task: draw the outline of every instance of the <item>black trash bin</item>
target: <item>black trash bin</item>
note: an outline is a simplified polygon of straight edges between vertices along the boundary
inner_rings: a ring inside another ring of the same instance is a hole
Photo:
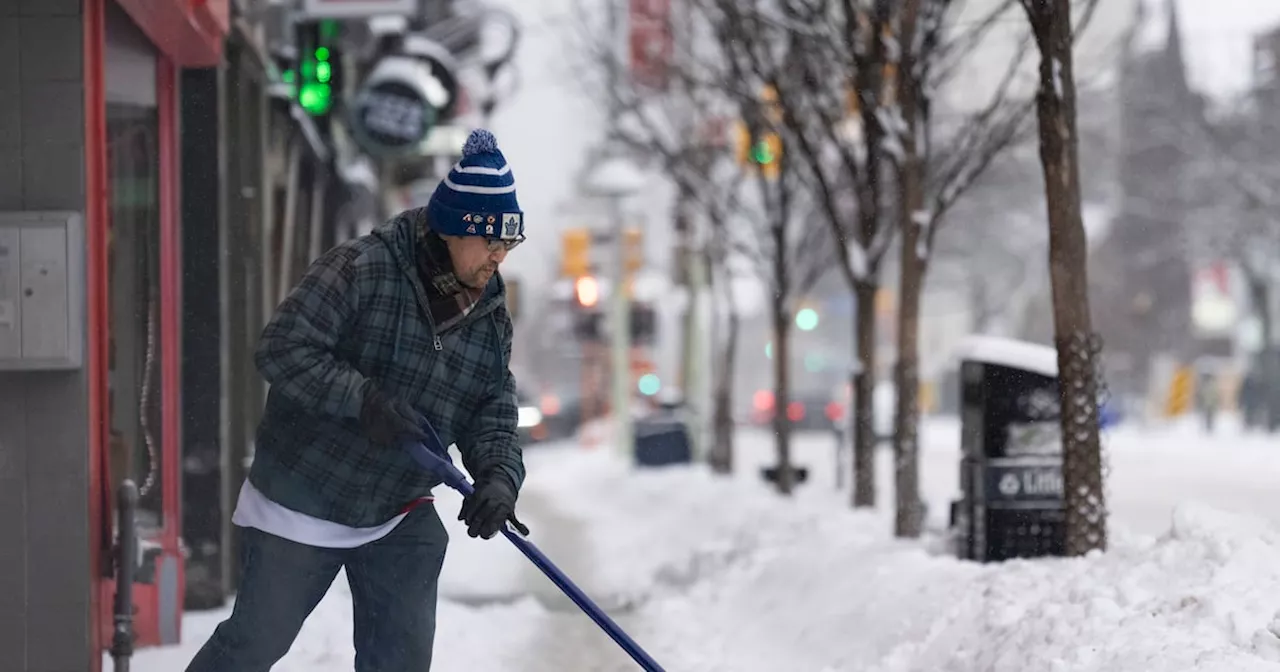
[[[1059,400],[1054,349],[1015,341],[984,339],[962,359],[960,374],[962,452],[960,481],[963,499],[952,504],[951,519],[959,557],[984,562],[1065,554],[1065,519]]]
[[[678,464],[689,464],[692,460],[692,449],[686,421],[681,414],[674,412],[666,412],[639,420],[634,424],[634,453],[636,465],[642,467],[659,467]]]

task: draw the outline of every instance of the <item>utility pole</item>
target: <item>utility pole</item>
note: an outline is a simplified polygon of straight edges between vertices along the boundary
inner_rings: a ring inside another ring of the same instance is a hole
[[[634,173],[620,155],[620,147],[616,140],[621,111],[616,95],[621,84],[622,54],[616,51],[609,60],[608,80],[609,98],[604,164],[596,169],[594,190],[608,199],[614,250],[614,260],[609,299],[610,307],[611,395],[616,446],[624,455],[630,456],[634,449],[633,426],[631,414],[630,338],[629,299],[627,295],[627,258],[623,199],[637,188]],[[608,29],[617,39],[610,42],[616,45],[627,44],[622,33],[623,24],[619,0],[608,0]]]
[[[611,334],[612,402],[617,446],[626,456],[631,454],[634,441],[630,404],[631,390],[630,359],[631,341],[629,312],[630,307],[626,289],[627,281],[625,230],[621,193],[610,195],[611,217],[613,221],[614,259],[610,297],[611,319]]]

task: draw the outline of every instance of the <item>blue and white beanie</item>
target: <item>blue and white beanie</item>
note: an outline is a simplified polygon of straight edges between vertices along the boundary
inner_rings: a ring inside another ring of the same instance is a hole
[[[464,145],[461,158],[436,188],[427,206],[427,210],[431,229],[439,234],[457,236],[481,236],[506,240],[522,239],[524,234],[523,213],[518,204],[514,180],[510,166],[497,146],[496,138],[488,130],[478,129],[471,133]]]

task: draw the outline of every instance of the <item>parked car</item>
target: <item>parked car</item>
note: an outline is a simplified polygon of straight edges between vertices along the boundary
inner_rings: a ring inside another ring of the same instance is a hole
[[[546,425],[545,418],[538,405],[536,398],[529,394],[524,390],[517,389],[518,409],[518,425],[517,429],[519,438],[522,445],[528,445],[547,440],[549,435]]]
[[[832,394],[813,391],[801,391],[793,394],[787,405],[786,413],[794,429],[805,430],[831,430],[842,417],[843,410],[839,402]],[[752,420],[754,424],[766,427],[771,425],[775,417],[776,405],[773,391],[765,389],[756,392],[752,400],[753,409]]]

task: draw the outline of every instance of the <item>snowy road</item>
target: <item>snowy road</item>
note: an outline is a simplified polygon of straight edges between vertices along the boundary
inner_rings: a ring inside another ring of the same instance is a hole
[[[560,445],[530,450],[521,510],[539,546],[615,616],[671,672],[714,672],[880,670],[895,672],[923,669],[1011,671],[1132,669],[1252,671],[1280,669],[1280,619],[1266,594],[1280,594],[1280,495],[1280,440],[1229,433],[1211,438],[1183,428],[1116,432],[1107,438],[1115,546],[1097,565],[1010,562],[1003,570],[957,562],[940,551],[938,541],[893,542],[887,505],[875,513],[850,513],[834,483],[831,437],[802,434],[794,454],[814,475],[792,501],[779,500],[759,484],[758,468],[771,461],[771,439],[764,433],[743,430],[739,438],[739,477],[725,480],[688,468],[634,473],[603,454]],[[442,585],[436,672],[622,672],[636,669],[621,651],[506,542],[467,539],[455,522],[458,497],[442,491],[438,505],[453,534]],[[276,672],[339,672],[352,669],[349,594],[340,578]],[[958,429],[953,421],[926,424],[921,478],[933,529],[941,526],[957,486]],[[185,621],[183,646],[138,655],[137,672],[179,671],[222,614],[191,614]],[[1178,506],[1190,501],[1261,517],[1258,528],[1194,511],[1180,513],[1179,533],[1164,539]],[[1155,613],[1199,634],[1187,641],[1164,642]],[[883,453],[878,466],[882,505],[891,498],[890,460]],[[1101,652],[1086,655],[1070,645],[1086,632]],[[1151,651],[1125,644],[1138,623]],[[1106,658],[1108,641],[1137,658]],[[1074,630],[1055,625],[1058,613],[1075,614]]]

